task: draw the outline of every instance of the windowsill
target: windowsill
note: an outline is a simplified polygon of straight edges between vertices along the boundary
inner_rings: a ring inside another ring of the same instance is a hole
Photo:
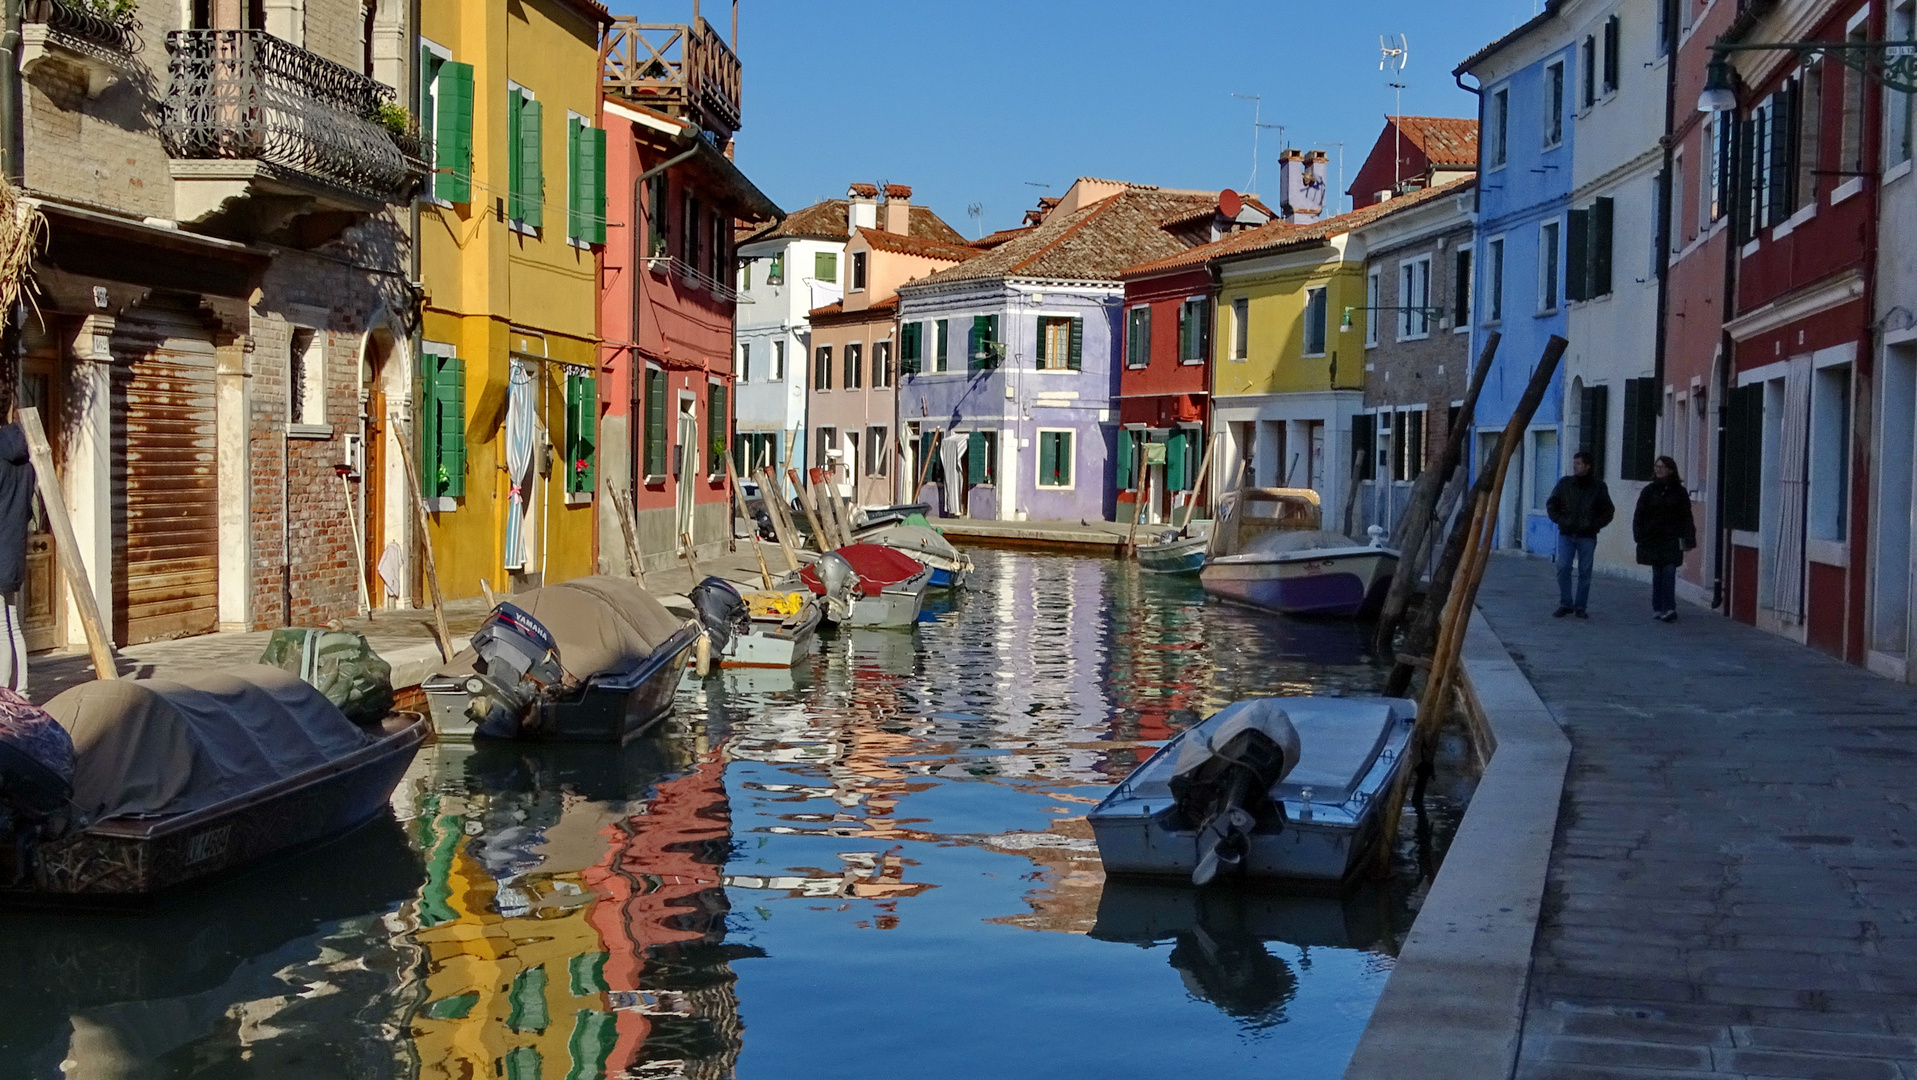
[[[289,439],[329,440],[334,437],[334,427],[330,424],[287,424],[284,432]]]
[[[1400,343],[1417,341],[1428,340],[1430,336],[1429,332],[1404,336],[1400,336],[1395,340]]]
[[[1761,238],[1755,238],[1745,243],[1740,250],[1740,258],[1748,258],[1756,254],[1761,248],[1762,243]]]
[[[589,491],[582,492],[567,492],[565,500],[567,506],[577,506],[591,504],[594,499],[594,493]]]
[[[459,500],[455,497],[431,497],[424,500],[427,510],[434,513],[453,512],[459,510]]]
[[[592,242],[578,237],[568,236],[567,241],[568,246],[584,251],[590,251],[592,247]]]
[[[1495,318],[1482,323],[1482,328],[1489,330],[1501,328],[1502,322],[1501,318]]]
[[[1540,309],[1534,312],[1534,318],[1545,318],[1552,317],[1559,313],[1557,306],[1552,308]]]
[[[1861,192],[1866,178],[1861,176],[1856,176],[1837,186],[1831,193],[1830,202],[1834,206]]]
[[[783,287],[784,283],[782,278],[777,280],[769,280],[764,283],[769,288],[778,288]]]
[[[1199,366],[1205,363],[1204,358],[1191,358],[1189,359],[1181,359],[1179,362],[1181,366]]]
[[[1908,159],[1902,162],[1892,166],[1883,173],[1881,184],[1888,185],[1910,174],[1913,168],[1913,161]]]
[[[537,239],[540,231],[538,226],[530,226],[517,219],[508,220],[509,229],[513,232]]]
[[[1452,331],[1455,334],[1464,334],[1469,333],[1471,328],[1467,319],[1466,321],[1454,327]]]
[[[453,209],[456,205],[450,201],[443,199],[433,195],[422,194],[418,200],[421,203],[435,206],[444,209]]]
[[[1563,142],[1562,137],[1556,141],[1544,144],[1540,149],[1541,153],[1553,151],[1563,146]]]
[[[1364,344],[1364,348],[1368,350],[1379,348],[1379,342],[1375,341],[1368,341]]]
[[[1496,173],[1504,170],[1508,166],[1508,161],[1496,163],[1486,170],[1487,174]]]
[[[1136,371],[1145,370],[1149,367],[1149,364],[1126,364],[1126,370],[1132,370]]]
[[[1848,545],[1847,541],[1805,538],[1805,553],[1808,561],[1835,567],[1849,567]]]
[[[1772,240],[1780,240],[1787,236],[1798,227],[1816,216],[1817,204],[1813,201],[1773,228],[1772,233]]]
[[[1301,358],[1304,359],[1325,358],[1328,354],[1325,352],[1319,352],[1315,353],[1305,353],[1301,354]]]

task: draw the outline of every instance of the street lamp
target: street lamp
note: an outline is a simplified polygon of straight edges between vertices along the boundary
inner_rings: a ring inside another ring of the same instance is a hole
[[[1705,83],[1697,103],[1698,111],[1706,113],[1730,112],[1737,107],[1737,98],[1733,84],[1731,66],[1723,53],[1715,51],[1707,67]]]
[[[1729,53],[1751,51],[1790,52],[1807,61],[1818,56],[1828,56],[1887,88],[1904,93],[1917,93],[1917,41],[1816,41],[1749,43],[1716,42],[1711,46],[1713,55],[1707,67],[1705,84],[1698,100],[1698,111],[1717,113],[1732,111],[1737,105],[1733,74],[1728,58]]]

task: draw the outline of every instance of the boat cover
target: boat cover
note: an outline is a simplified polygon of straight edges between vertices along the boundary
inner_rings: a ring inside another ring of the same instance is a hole
[[[625,671],[646,659],[684,626],[686,620],[675,617],[635,581],[607,576],[592,576],[513,594],[509,602],[541,622],[557,643],[560,662],[569,680],[582,681],[596,674]],[[475,653],[468,648],[437,670],[433,677],[461,678],[474,670]]]
[[[319,691],[290,673],[261,665],[245,665],[168,680],[105,680],[82,684],[55,697],[44,707],[72,736],[76,754],[72,801],[89,821],[133,815],[174,815],[202,809],[329,763],[371,744],[374,738],[353,723]]]
[[[959,561],[959,552],[942,535],[930,528],[921,525],[899,524],[879,530],[864,537],[862,542],[875,544],[901,551],[921,561],[924,555],[954,563]]]
[[[633,625],[648,644],[648,652],[659,647],[683,626],[684,620],[673,615],[648,591],[632,579],[611,576],[595,575],[570,580],[557,587],[584,591],[599,597],[611,605]],[[557,630],[548,624],[549,630]]]
[[[395,702],[390,665],[375,652],[365,637],[355,631],[301,628],[276,628],[258,662],[293,673],[314,686],[358,724],[377,724],[392,711]]]
[[[1244,544],[1241,554],[1277,555],[1320,549],[1349,549],[1367,546],[1342,534],[1326,530],[1304,529],[1268,531],[1255,535]]]
[[[858,577],[858,591],[861,596],[878,596],[886,587],[908,580],[924,571],[924,566],[907,554],[879,544],[859,543],[838,548],[834,552],[843,557]],[[799,577],[814,594],[824,596],[827,591],[814,563],[800,571]]]
[[[1280,699],[1258,698],[1234,703],[1207,720],[1182,740],[1171,768],[1173,776],[1187,776],[1213,757],[1243,730],[1257,730],[1266,735],[1282,750],[1285,764],[1278,781],[1296,768],[1300,757],[1300,739]]]

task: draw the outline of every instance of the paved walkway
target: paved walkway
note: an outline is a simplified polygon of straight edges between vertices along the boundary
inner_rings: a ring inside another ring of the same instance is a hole
[[[1917,689],[1896,684],[1689,605],[1672,626],[1649,621],[1648,585],[1596,578],[1588,621],[1551,618],[1556,596],[1552,567],[1542,559],[1494,559],[1480,596],[1481,609],[1572,739],[1573,751],[1534,955],[1518,1080],[1641,1080],[1736,1076],[1917,1080]]]

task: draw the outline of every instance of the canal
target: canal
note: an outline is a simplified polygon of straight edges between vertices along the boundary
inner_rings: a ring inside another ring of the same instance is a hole
[[[916,1077],[1338,1077],[1390,971],[1431,852],[1408,827],[1395,882],[1329,897],[1105,882],[1083,812],[1177,728],[1241,696],[1373,692],[1382,678],[1356,624],[1293,622],[1207,603],[1195,582],[1154,578],[1111,560],[975,551],[980,570],[968,595],[932,606],[916,631],[843,631],[797,672],[729,672],[684,686],[669,730],[624,748],[443,745],[426,749],[395,799],[395,815],[328,846],[180,896],[156,911],[100,917],[6,914],[0,942],[0,1077],[596,1078],[840,1077],[881,1067]]]

